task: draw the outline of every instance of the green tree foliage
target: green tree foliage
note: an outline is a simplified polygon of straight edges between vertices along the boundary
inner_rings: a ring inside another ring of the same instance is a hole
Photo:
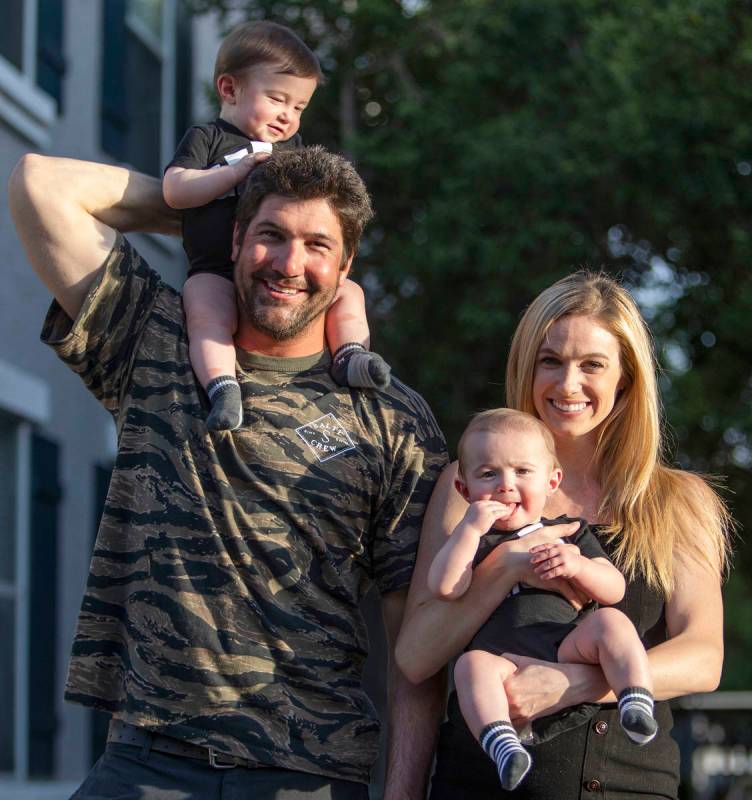
[[[504,364],[510,338],[521,311],[537,292],[574,268],[586,265],[620,273],[638,296],[657,339],[666,412],[673,434],[667,457],[685,466],[726,477],[735,516],[744,528],[752,530],[752,414],[752,269],[752,6],[744,0],[636,0],[626,3],[579,0],[308,0],[230,2],[195,2],[198,8],[242,9],[248,16],[276,19],[295,28],[319,53],[329,79],[301,126],[307,142],[321,142],[351,155],[368,181],[378,214],[358,261],[358,271],[370,298],[374,345],[429,399],[452,443],[473,411],[504,403]],[[752,643],[752,628],[736,602],[751,602],[752,549],[739,542],[727,624],[730,647],[725,686],[752,687],[752,669],[742,654]]]

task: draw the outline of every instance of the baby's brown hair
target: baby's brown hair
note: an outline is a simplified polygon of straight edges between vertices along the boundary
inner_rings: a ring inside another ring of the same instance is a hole
[[[221,44],[215,61],[214,84],[216,89],[218,78],[224,74],[238,76],[248,69],[261,64],[272,64],[278,67],[280,73],[302,78],[315,78],[318,84],[323,83],[323,74],[317,57],[303,41],[290,28],[268,21],[241,23],[231,30]]]

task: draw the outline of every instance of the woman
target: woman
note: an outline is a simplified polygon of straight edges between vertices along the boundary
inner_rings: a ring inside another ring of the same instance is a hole
[[[630,295],[606,275],[580,272],[559,281],[536,298],[524,314],[513,340],[507,367],[507,405],[538,415],[554,435],[565,478],[545,509],[546,518],[564,514],[589,520],[628,581],[627,595],[619,606],[634,622],[648,650],[657,700],[717,688],[723,660],[721,578],[728,561],[729,513],[715,492],[697,475],[667,467],[663,460],[655,364],[650,336]],[[436,601],[427,590],[426,574],[433,557],[464,513],[464,502],[453,487],[456,469],[452,464],[441,477],[426,515],[420,549],[397,651],[398,662],[409,679],[418,683],[433,675],[461,651],[516,582],[534,583],[527,549],[562,533],[556,530],[497,547],[475,570],[470,590],[459,601]],[[678,750],[669,736],[672,715],[665,701],[655,705],[660,731],[654,742],[640,749],[623,738],[614,708],[602,709],[590,720],[534,748],[535,767],[515,793],[514,798],[585,798],[603,790],[610,799],[640,796],[676,798],[678,789]],[[614,703],[599,667],[574,664],[553,664],[511,655],[519,670],[505,683],[513,719],[518,726],[583,702]],[[431,797],[435,800],[510,796],[499,788],[495,768],[465,730],[448,722],[442,728]]]

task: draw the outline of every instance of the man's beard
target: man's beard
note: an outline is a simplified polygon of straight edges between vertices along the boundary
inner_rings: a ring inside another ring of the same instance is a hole
[[[293,282],[287,281],[272,270],[260,270],[248,278],[243,285],[236,284],[239,316],[251,324],[255,329],[277,341],[286,341],[298,335],[327,310],[333,301],[337,290],[337,286],[329,287],[314,286],[304,279]],[[267,280],[307,291],[307,298],[302,302],[290,303],[272,298],[263,294],[266,290],[260,284]]]

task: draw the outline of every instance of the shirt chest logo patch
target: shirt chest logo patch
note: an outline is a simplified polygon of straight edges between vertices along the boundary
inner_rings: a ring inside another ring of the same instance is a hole
[[[324,462],[356,448],[349,434],[335,416],[330,412],[309,423],[296,428],[295,431],[314,453],[319,462]]]

